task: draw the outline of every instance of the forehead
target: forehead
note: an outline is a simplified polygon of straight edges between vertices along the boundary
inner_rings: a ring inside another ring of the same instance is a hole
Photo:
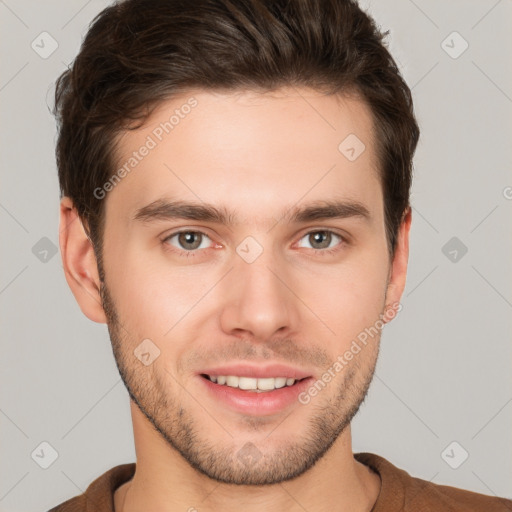
[[[233,207],[246,220],[267,217],[284,205],[334,197],[354,200],[378,209],[382,206],[379,174],[375,151],[373,123],[370,108],[355,95],[326,95],[316,91],[289,87],[270,92],[242,91],[191,91],[161,103],[139,129],[122,132],[116,147],[116,172],[123,175],[108,192],[107,211],[121,212],[125,217],[149,203],[164,197]]]

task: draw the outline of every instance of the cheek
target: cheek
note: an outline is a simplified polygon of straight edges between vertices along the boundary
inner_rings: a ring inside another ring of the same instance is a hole
[[[192,319],[195,306],[208,291],[211,286],[205,270],[191,267],[178,267],[168,263],[167,265],[156,259],[151,263],[141,255],[135,255],[124,259],[122,266],[116,272],[116,305],[121,319],[134,335],[158,339],[164,339],[164,335],[176,325],[185,324]]]
[[[308,304],[311,308],[342,340],[351,339],[366,328],[374,324],[383,310],[385,301],[386,270],[374,262],[362,260],[352,265],[340,266],[338,270],[329,272],[329,274],[316,279],[317,291],[309,294]]]

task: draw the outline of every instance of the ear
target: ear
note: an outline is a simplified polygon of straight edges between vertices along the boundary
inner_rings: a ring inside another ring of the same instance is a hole
[[[412,217],[412,212],[410,206],[403,218],[399,230],[396,248],[389,272],[388,283],[386,294],[386,305],[388,306],[399,303],[405,287],[409,253],[409,236]],[[392,308],[395,312],[394,314],[390,314],[391,318],[395,317],[396,312],[396,308]]]
[[[94,252],[93,246],[86,233],[72,201],[69,197],[62,197],[60,205],[60,224],[59,243],[66,280],[83,313],[94,322],[108,323],[103,308],[100,293],[100,282],[96,258]]]

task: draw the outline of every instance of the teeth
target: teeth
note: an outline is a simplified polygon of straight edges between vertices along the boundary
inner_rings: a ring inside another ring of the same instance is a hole
[[[227,376],[226,379],[226,385],[230,386],[231,387],[238,387],[239,383],[239,378],[235,376]]]
[[[228,379],[228,385],[230,385],[234,387],[236,387],[236,380],[238,380],[238,386],[240,389],[247,390],[253,390],[258,389],[257,383],[258,385],[258,379],[254,378],[242,377],[232,377],[233,380],[230,383]]]
[[[269,378],[258,378],[231,376],[223,376],[208,376],[211,381],[218,384],[250,391],[268,391],[288,386],[292,386],[296,381],[296,379],[283,377]]]

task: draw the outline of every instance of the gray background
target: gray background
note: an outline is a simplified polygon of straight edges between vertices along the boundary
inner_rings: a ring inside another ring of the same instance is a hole
[[[511,161],[512,109],[511,34],[512,4],[511,0],[375,0],[362,3],[385,29],[390,29],[390,48],[412,90],[422,135],[416,156],[409,272],[401,313],[385,328],[377,371],[368,397],[353,423],[354,451],[368,451],[380,454],[413,475],[434,482],[512,498],[512,343],[511,230],[512,190]],[[0,152],[2,179],[0,209],[2,260],[0,279],[2,333],[0,399],[1,450],[0,465],[0,511],[43,511],[83,491],[93,479],[115,465],[135,460],[128,396],[115,367],[106,326],[93,323],[82,314],[66,284],[59,254],[50,252],[58,243],[58,183],[54,158],[55,124],[50,112],[54,80],[74,57],[90,20],[108,3],[104,0],[46,1],[0,0],[1,67],[0,86],[2,147]],[[59,43],[55,52],[44,59],[30,46],[34,40],[40,52],[52,49],[46,31]],[[44,441],[58,451],[58,457],[47,470],[40,467],[52,456]],[[470,456],[456,469],[449,467],[463,461],[464,449]],[[470,47],[458,56],[466,40]]]

